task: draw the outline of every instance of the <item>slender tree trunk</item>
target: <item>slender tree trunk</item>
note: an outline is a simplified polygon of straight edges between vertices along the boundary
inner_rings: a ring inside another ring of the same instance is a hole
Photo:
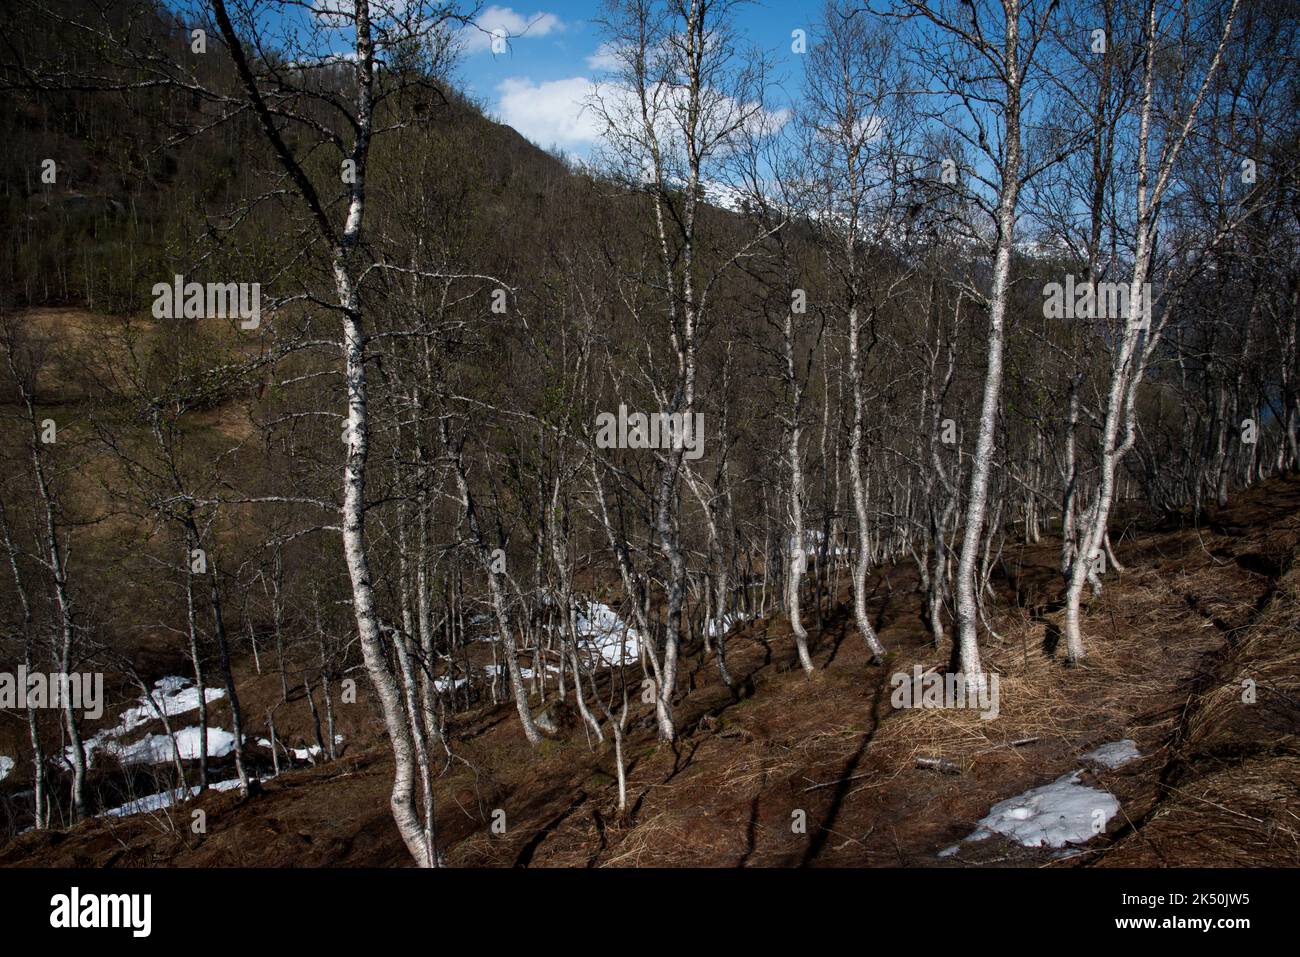
[[[0,501],[0,529],[19,601],[22,616],[20,628],[23,639],[23,662],[25,671],[30,674],[33,670],[34,660],[34,649],[33,618],[24,580],[21,574],[4,505]],[[24,693],[24,707],[33,754],[33,767],[34,829],[41,830],[46,826],[45,806],[47,777],[44,752],[40,736],[38,712]]]
[[[208,556],[208,573],[210,577],[210,596],[219,663],[224,681],[231,715],[236,769],[242,795],[248,796],[251,781],[246,769],[242,711],[233,675],[217,577],[217,569],[214,556]],[[201,732],[206,740],[207,729],[205,725]]]
[[[491,554],[479,523],[474,503],[465,474],[461,450],[452,446],[445,418],[442,425],[444,443],[451,457],[459,495],[481,563],[487,575],[490,594],[509,675],[510,685],[525,736],[531,745],[541,744],[542,737],[537,729],[530,709],[528,696],[518,662],[517,646],[509,620],[504,592],[497,573],[493,569]]]
[[[848,314],[849,377],[853,409],[849,440],[849,466],[858,544],[853,584],[855,621],[860,634],[870,653],[872,662],[879,662],[883,656],[884,649],[871,624],[867,609],[867,577],[871,568],[870,535],[866,497],[861,466],[864,407],[860,353],[859,312],[856,305],[851,305]]]
[[[351,585],[353,609],[367,672],[374,684],[394,752],[395,771],[390,803],[396,824],[413,859],[423,867],[435,860],[421,826],[413,795],[414,758],[412,737],[399,690],[385,653],[365,542],[365,480],[369,443],[369,419],[365,364],[366,339],[363,331],[360,295],[355,278],[353,255],[360,242],[365,206],[366,169],[373,123],[375,59],[368,0],[358,0],[354,3],[356,100],[355,135],[350,157],[354,170],[343,232],[338,238],[309,178],[287,148],[248,64],[242,40],[231,23],[224,0],[213,0],[213,12],[254,112],[274,150],[331,247],[335,292],[342,317],[342,355],[348,408],[346,437],[348,448],[343,471],[342,536],[344,557]]]
[[[986,515],[988,491],[993,464],[1001,390],[1005,322],[1010,291],[1011,258],[1014,246],[1014,231],[1021,178],[1020,114],[1021,110],[1021,69],[1019,59],[1019,26],[1020,6],[1018,0],[1005,0],[1005,33],[1002,60],[1005,88],[1003,153],[1000,173],[1001,181],[996,219],[997,233],[989,307],[987,362],[976,445],[971,468],[962,541],[956,573],[956,616],[959,665],[968,682],[983,684],[983,676],[977,634],[977,564]]]
[[[808,634],[802,622],[800,605],[802,581],[806,567],[807,546],[803,522],[803,471],[800,445],[802,436],[801,417],[803,396],[795,363],[793,313],[787,309],[784,325],[785,370],[791,394],[790,416],[787,451],[790,474],[790,507],[793,538],[790,564],[786,584],[786,597],[789,619],[800,663],[805,673],[810,675],[815,671],[808,649]]]
[[[197,539],[192,535],[192,525],[187,525],[185,532],[187,547],[184,558],[186,573],[186,607],[189,648],[198,699],[199,727],[205,730],[208,725],[208,710],[206,698],[206,677],[199,642],[194,590],[193,551],[199,547]],[[205,792],[209,784],[209,754],[206,730],[200,735],[199,750],[199,783],[200,793]]]

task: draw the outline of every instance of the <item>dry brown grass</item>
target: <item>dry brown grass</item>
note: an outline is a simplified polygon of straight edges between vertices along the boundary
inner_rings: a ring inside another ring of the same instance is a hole
[[[1130,647],[1092,636],[1086,665],[1070,669],[1038,653],[1025,658],[1008,650],[1027,642],[1036,647],[1041,644],[1043,625],[1026,623],[1005,631],[1003,646],[989,654],[987,667],[999,676],[999,713],[995,719],[985,720],[976,709],[903,709],[883,723],[872,747],[892,751],[898,764],[906,765],[918,757],[943,758],[968,770],[977,759],[992,754],[1015,756],[1020,761],[1026,752],[1012,743],[1033,737],[1035,750],[1052,741],[1071,749],[1078,747],[1081,730],[1120,725],[1125,716],[1115,711],[1115,688],[1124,687],[1126,700],[1157,694],[1167,686],[1167,676],[1159,666],[1158,656],[1142,655]]]
[[[1222,665],[1202,692],[1189,699],[1161,802],[1138,829],[1121,841],[1103,860],[1109,866],[1297,866],[1300,862],[1300,641],[1300,573],[1293,553],[1267,604],[1249,624],[1237,632]],[[1240,612],[1238,600],[1220,598],[1216,603],[1231,612]],[[1247,700],[1248,681],[1254,684],[1254,702]]]
[[[938,859],[936,853],[964,837],[992,804],[1079,767],[1082,752],[1125,736],[1136,740],[1143,759],[1119,770],[1091,769],[1087,775],[1119,798],[1123,809],[1109,837],[1051,865],[1296,864],[1300,761],[1296,741],[1300,676],[1300,581],[1283,560],[1300,550],[1300,485],[1274,483],[1253,501],[1276,495],[1264,509],[1245,496],[1231,519],[1247,532],[1184,529],[1145,535],[1120,554],[1130,568],[1106,579],[1106,593],[1088,602],[1085,624],[1089,658],[1073,669],[1042,653],[1060,612],[999,601],[995,637],[982,642],[985,668],[999,674],[999,717],[991,722],[966,709],[896,710],[890,704],[890,675],[944,664],[919,626],[919,602],[903,580],[881,616],[891,658],[884,669],[870,667],[843,620],[832,620],[813,647],[820,669],[811,679],[794,669],[791,638],[779,617],[755,624],[731,642],[734,671],[747,676],[751,690],[735,699],[716,683],[709,662],[699,665],[694,691],[681,702],[681,738],[674,747],[657,745],[647,711],[628,734],[630,816],[616,815],[610,749],[588,750],[581,735],[529,749],[505,705],[460,717],[451,736],[460,760],[438,786],[439,836],[453,866],[941,866],[1048,863],[1039,851],[981,843],[964,845],[961,857]],[[382,746],[357,756],[357,770],[325,781],[323,769],[286,774],[197,850],[176,850],[170,863],[247,864],[253,846],[259,861],[403,865],[407,859],[386,811],[392,766]],[[96,861],[111,853],[81,837],[39,850],[30,839],[14,861]],[[1036,574],[1039,592],[1058,582],[1051,546],[1026,550],[1025,577]],[[507,835],[491,835],[487,816],[498,806],[510,815]],[[347,730],[348,741],[382,742],[382,727]],[[1256,681],[1258,704],[1244,707],[1239,694],[1245,677]],[[943,759],[954,768],[917,767],[917,757]],[[792,809],[805,812],[807,831],[791,830]]]
[[[601,863],[601,867],[635,867],[653,863],[662,867],[665,849],[682,846],[686,841],[685,829],[681,820],[663,812],[653,815],[634,825],[622,834],[617,853]]]

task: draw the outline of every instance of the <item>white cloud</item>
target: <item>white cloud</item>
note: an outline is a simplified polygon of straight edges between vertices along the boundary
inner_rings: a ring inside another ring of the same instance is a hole
[[[598,144],[603,138],[605,121],[597,104],[592,101],[598,97],[604,111],[633,127],[638,122],[639,106],[631,91],[617,84],[597,84],[591,78],[578,76],[559,80],[537,82],[525,77],[509,77],[496,86],[499,97],[496,111],[500,119],[530,140],[545,147],[556,146],[566,149],[581,149]],[[753,132],[767,136],[778,134],[792,115],[789,109],[765,110],[752,104],[742,105],[724,95],[711,91],[703,97],[705,112],[722,122],[742,111],[750,114],[746,124]],[[662,145],[671,152],[679,146],[681,137],[674,102],[680,100],[680,91],[660,87],[652,97],[658,104],[655,126]],[[728,147],[720,146],[717,153],[726,154]]]
[[[521,38],[541,37],[564,30],[566,25],[556,14],[545,12],[536,12],[526,16],[509,7],[493,5],[484,9],[473,25],[467,26],[460,31],[466,53],[473,54],[491,49],[493,38],[500,37],[509,43]]]
[[[589,69],[597,71],[611,71],[618,67],[621,61],[618,55],[618,46],[609,41],[602,41],[594,53],[584,58]]]
[[[356,9],[354,0],[311,0],[309,7],[313,15],[331,27],[339,28],[352,26],[355,22]],[[404,20],[408,15],[408,0],[370,0],[369,11],[372,23],[381,24],[390,19]]]
[[[583,76],[536,83],[526,78],[507,78],[496,87],[500,96],[497,111],[502,121],[529,139],[544,146],[558,145],[563,148],[587,146],[595,142],[601,133],[600,120],[586,104],[594,90],[592,82]]]

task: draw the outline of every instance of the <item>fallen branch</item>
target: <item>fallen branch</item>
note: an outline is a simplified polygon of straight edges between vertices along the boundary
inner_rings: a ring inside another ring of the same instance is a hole
[[[943,773],[954,774],[961,774],[961,768],[957,765],[945,759],[939,758],[918,757],[915,760],[916,766],[921,768],[938,770]]]
[[[867,777],[875,773],[874,771],[868,771],[859,774],[844,778],[813,785],[804,789],[804,793],[814,790],[838,784],[845,783]]]
[[[1024,746],[1039,741],[1040,737],[1028,737],[1008,742],[1004,742],[989,748],[976,752],[977,756],[1005,748],[1012,748]]]

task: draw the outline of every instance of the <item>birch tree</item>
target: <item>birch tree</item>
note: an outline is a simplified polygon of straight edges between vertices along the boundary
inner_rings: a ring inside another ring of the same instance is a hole
[[[50,467],[47,446],[58,443],[58,421],[38,416],[36,392],[36,374],[41,365],[41,344],[23,341],[9,316],[0,321],[0,344],[4,349],[6,365],[27,433],[28,453],[41,524],[41,549],[39,561],[48,574],[56,613],[53,644],[58,671],[61,675],[72,675],[78,655],[78,626],[69,574],[69,550],[63,506]],[[68,761],[72,768],[71,803],[74,822],[87,816],[86,781],[88,762],[72,694],[63,694],[61,700],[65,729],[68,736]]]
[[[1104,422],[1099,439],[1100,473],[1093,501],[1084,512],[1078,549],[1071,561],[1066,589],[1063,631],[1069,661],[1078,662],[1085,656],[1080,620],[1081,595],[1090,571],[1095,570],[1106,532],[1115,491],[1116,469],[1137,438],[1137,391],[1173,304],[1165,302],[1166,313],[1156,322],[1151,317],[1152,304],[1145,290],[1150,279],[1161,203],[1172,181],[1174,168],[1228,44],[1240,0],[1232,1],[1194,97],[1163,141],[1153,142],[1154,135],[1157,61],[1173,23],[1187,24],[1183,18],[1162,16],[1156,0],[1147,0],[1144,19],[1142,85],[1137,101],[1136,176],[1132,262],[1127,301],[1128,308],[1114,349],[1106,398]]]
[[[1023,116],[1035,88],[1036,64],[1042,40],[1055,7],[1055,1],[1003,0],[998,3],[952,3],[908,2],[904,12],[930,25],[938,46],[920,55],[918,69],[936,75],[936,93],[944,107],[956,110],[965,122],[947,121],[943,123],[978,159],[978,165],[960,170],[961,175],[992,195],[992,204],[978,203],[991,218],[992,235],[991,278],[987,295],[977,295],[988,311],[988,332],[982,396],[966,496],[964,524],[956,572],[956,644],[958,665],[969,681],[981,681],[982,670],[977,632],[976,578],[994,462],[1018,210],[1021,186],[1040,169],[1025,163]],[[956,172],[956,157],[943,157],[952,164],[948,168]]]
[[[362,283],[370,264],[362,241],[367,209],[367,170],[381,101],[394,102],[403,91],[379,80],[377,46],[391,50],[408,43],[442,56],[446,48],[435,44],[439,33],[466,19],[453,5],[372,5],[370,0],[354,0],[324,14],[327,26],[347,33],[353,64],[351,99],[330,98],[350,134],[346,139],[320,127],[307,115],[293,113],[295,100],[311,93],[297,88],[271,64],[253,60],[224,0],[213,0],[213,12],[251,111],[255,115],[271,149],[315,227],[315,240],[327,252],[334,296],[332,306],[340,324],[343,373],[346,401],[346,455],[343,468],[341,515],[343,552],[351,586],[353,609],[366,668],[377,694],[394,753],[395,773],[390,803],[397,826],[412,857],[423,866],[436,866],[436,854],[421,823],[414,793],[417,764],[416,743],[402,692],[385,650],[365,534],[367,467],[370,443],[370,411],[366,369],[367,339]],[[284,134],[285,116],[337,148],[337,157],[348,175],[340,177],[344,189],[343,222],[336,222],[301,158],[290,148]],[[251,11],[245,11],[247,28],[258,24]]]
[[[763,115],[760,60],[742,61],[732,32],[737,0],[610,0],[602,22],[617,63],[609,84],[599,87],[591,103],[603,129],[613,166],[645,189],[658,276],[646,279],[661,289],[661,340],[653,345],[655,354],[666,354],[664,379],[655,390],[665,398],[662,411],[679,422],[695,421],[699,345],[708,328],[711,291],[721,271],[705,272],[699,254],[701,211],[709,177],[717,175],[740,134]],[[685,446],[678,441],[662,452],[655,498],[654,531],[667,569],[665,623],[661,668],[656,690],[659,740],[670,743],[676,737],[673,709],[687,582],[687,562],[679,532],[680,492]]]
[[[864,383],[864,365],[878,336],[874,323],[878,310],[888,302],[901,277],[886,269],[868,270],[864,261],[873,252],[890,248],[898,226],[910,126],[903,99],[911,80],[901,68],[895,37],[882,25],[869,25],[867,13],[839,0],[832,0],[824,9],[820,39],[807,55],[803,147],[810,159],[820,195],[816,201],[818,225],[830,244],[828,259],[839,283],[837,307],[842,310],[847,342],[847,368],[852,409],[849,420],[848,463],[853,514],[857,539],[853,580],[853,615],[860,635],[874,661],[885,653],[867,613],[867,579],[872,563],[871,534],[863,462],[869,384]],[[871,332],[865,343],[864,326]]]

